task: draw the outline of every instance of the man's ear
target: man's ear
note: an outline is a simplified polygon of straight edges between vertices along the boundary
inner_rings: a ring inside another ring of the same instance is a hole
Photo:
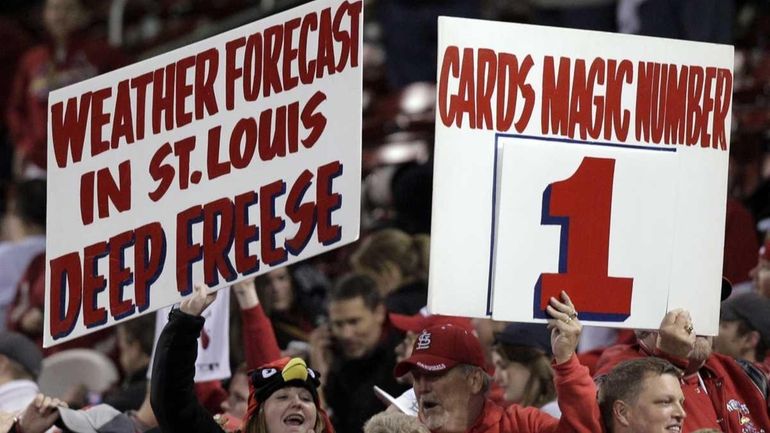
[[[375,307],[374,312],[377,323],[381,325],[384,323],[387,312],[384,304],[382,303],[381,303]]]
[[[477,368],[472,371],[467,377],[466,380],[467,380],[472,393],[473,395],[478,394],[482,391],[484,383],[484,373],[481,369]]]
[[[621,400],[617,400],[612,404],[612,409],[613,421],[624,427],[628,427],[630,424],[631,409],[628,404]],[[611,426],[607,426],[608,428]]]
[[[755,330],[746,334],[746,341],[748,348],[755,351],[760,342],[761,336],[759,332]]]

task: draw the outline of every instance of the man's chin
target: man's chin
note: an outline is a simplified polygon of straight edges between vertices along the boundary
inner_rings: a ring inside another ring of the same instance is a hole
[[[348,350],[345,350],[345,355],[347,359],[358,359],[363,357],[366,353],[366,352],[365,348],[356,346],[357,347],[348,348]]]
[[[432,414],[426,415],[423,411],[419,415],[420,421],[431,431],[440,431],[444,424],[444,418],[436,414]]]

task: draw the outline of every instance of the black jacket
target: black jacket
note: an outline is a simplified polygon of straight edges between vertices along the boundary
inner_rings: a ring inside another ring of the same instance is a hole
[[[144,401],[148,384],[147,377],[147,372],[148,368],[147,366],[140,369],[130,376],[126,378],[119,388],[113,389],[104,395],[103,402],[115,408],[122,413],[130,410],[138,410]]]
[[[394,378],[393,371],[395,364],[395,354],[394,349],[403,337],[392,329],[386,328],[382,341],[372,352],[359,359],[347,360],[337,350],[324,386],[324,395],[332,413],[332,422],[337,433],[359,433],[363,431],[363,424],[372,416],[386,409],[385,405],[380,401],[374,392],[373,386],[377,385],[392,395],[398,396],[409,387],[399,383]]]
[[[419,313],[422,308],[427,304],[427,299],[428,287],[426,281],[418,280],[399,287],[385,298],[385,305],[388,312],[406,315],[413,315]]]
[[[205,410],[197,400],[194,390],[195,363],[197,356],[197,341],[204,323],[204,318],[186,314],[177,309],[172,309],[169,315],[169,320],[162,332],[157,343],[151,378],[151,404],[162,433],[219,433],[224,431],[215,421],[212,415]]]

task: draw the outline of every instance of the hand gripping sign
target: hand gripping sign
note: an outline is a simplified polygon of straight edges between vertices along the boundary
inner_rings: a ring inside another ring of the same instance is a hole
[[[361,149],[360,131],[362,70],[362,0],[318,0],[140,63],[52,92],[49,99],[49,138],[47,274],[44,344],[49,346],[169,305],[191,293],[192,284],[199,280],[216,289],[352,242],[358,238]]]
[[[195,374],[194,379],[195,383],[226,379],[231,377],[230,360],[229,330],[230,322],[230,290],[223,290],[218,293],[216,298],[213,302],[202,314],[205,320],[204,326],[198,339],[197,354],[195,364]],[[171,308],[178,308],[178,306],[168,306],[156,311],[155,334],[153,350],[150,360],[154,360],[155,350],[159,337],[168,321]],[[147,370],[147,379],[151,377],[152,369]],[[153,365],[154,361],[149,364]]]
[[[732,47],[634,36],[447,18],[439,19],[439,45],[436,144],[429,308],[433,312],[519,321],[543,321],[549,298],[568,291],[584,323],[631,328],[657,328],[666,310],[681,307],[691,310],[698,333],[713,334],[717,332],[723,244],[732,83]]]

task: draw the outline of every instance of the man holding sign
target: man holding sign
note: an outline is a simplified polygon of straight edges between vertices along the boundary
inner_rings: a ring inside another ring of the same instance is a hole
[[[394,375],[401,376],[411,373],[414,379],[414,388],[419,406],[418,417],[434,433],[534,433],[569,432],[596,433],[601,431],[598,406],[596,402],[596,388],[585,367],[580,364],[575,355],[575,349],[582,328],[570,298],[562,291],[562,301],[552,298],[547,310],[550,316],[549,326],[552,330],[551,340],[554,357],[553,365],[559,404],[562,410],[562,417],[560,421],[534,408],[523,408],[515,404],[505,409],[487,398],[490,380],[486,371],[482,348],[477,338],[463,328],[448,324],[434,326],[422,331],[415,341],[411,356],[396,366]]]
[[[687,415],[682,432],[691,432],[703,428],[715,428],[727,433],[770,432],[770,418],[768,414],[767,379],[757,368],[748,363],[740,364],[730,357],[712,352],[712,338],[694,335],[690,314],[686,310],[676,309],[666,314],[658,331],[636,331],[640,343],[629,346],[617,346],[607,350],[597,364],[597,374],[601,376],[623,360],[652,356],[664,358],[684,370],[685,374],[681,381],[682,392],[685,398],[684,409]]]

